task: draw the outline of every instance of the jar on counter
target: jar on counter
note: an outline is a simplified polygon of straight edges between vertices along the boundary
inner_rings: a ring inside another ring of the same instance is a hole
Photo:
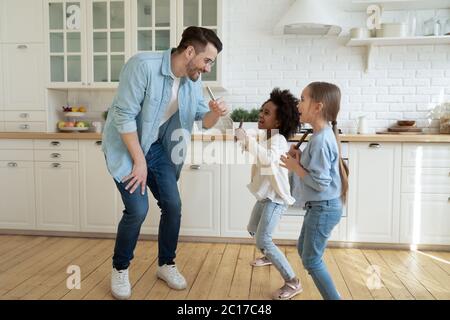
[[[448,18],[445,23],[443,27],[443,35],[445,35],[450,36],[450,18]]]
[[[435,17],[429,19],[424,22],[424,36],[439,36],[441,27],[439,20]]]

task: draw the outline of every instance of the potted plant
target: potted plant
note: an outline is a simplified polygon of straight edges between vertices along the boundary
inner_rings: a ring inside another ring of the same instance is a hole
[[[255,108],[250,110],[246,110],[241,108],[238,108],[233,110],[230,116],[233,121],[237,123],[244,122],[243,127],[246,129],[257,129],[257,123],[259,119],[259,109]]]

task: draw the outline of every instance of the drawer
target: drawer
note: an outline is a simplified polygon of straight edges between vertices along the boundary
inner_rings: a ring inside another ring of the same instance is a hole
[[[450,166],[450,143],[439,143],[417,144],[403,143],[402,166],[407,167],[437,168],[446,168]]]
[[[33,162],[25,161],[12,160],[8,161],[0,161],[0,168],[30,168],[34,167]]]
[[[412,167],[410,168],[402,168],[402,192],[415,193],[423,193],[446,194],[450,194],[450,168],[422,168],[418,170]]]
[[[33,150],[24,150],[4,149],[0,149],[0,160],[5,161],[11,160],[24,161],[33,161]]]
[[[26,121],[27,122],[45,122],[46,120],[46,112],[44,111],[5,111],[4,114],[4,121],[22,122]]]
[[[34,147],[35,149],[56,150],[78,150],[78,141],[76,140],[34,140]]]
[[[46,123],[44,122],[5,122],[5,131],[8,132],[46,132]]]
[[[414,194],[404,193],[401,197],[401,212],[400,239],[401,243],[433,244],[450,245],[450,199],[449,195],[435,194],[425,194],[418,196]]]
[[[2,139],[4,140],[0,140],[0,149],[28,149],[32,150],[33,148],[33,144],[32,140],[22,139]]]
[[[68,150],[34,150],[34,155],[35,161],[48,161],[69,162],[77,162],[78,160],[78,151]]]

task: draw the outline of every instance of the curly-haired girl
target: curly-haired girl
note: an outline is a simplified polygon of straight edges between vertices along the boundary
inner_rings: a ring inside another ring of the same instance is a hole
[[[289,91],[276,88],[271,92],[269,99],[261,106],[258,127],[261,131],[258,139],[249,135],[242,129],[237,129],[235,133],[236,137],[243,145],[245,149],[255,157],[256,163],[252,165],[251,182],[248,186],[249,190],[253,193],[257,200],[251,215],[248,226],[248,231],[256,240],[256,246],[264,255],[251,263],[254,266],[261,266],[273,264],[283,277],[285,284],[273,294],[273,298],[282,300],[289,299],[300,293],[302,289],[300,282],[289,263],[286,257],[272,241],[272,234],[281,217],[285,212],[288,206],[294,203],[295,199],[291,196],[287,169],[280,166],[280,157],[289,150],[287,140],[294,134],[299,123],[299,115],[297,107],[298,101]]]

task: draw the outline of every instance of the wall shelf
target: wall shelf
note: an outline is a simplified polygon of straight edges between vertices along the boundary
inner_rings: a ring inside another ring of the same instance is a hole
[[[367,47],[366,58],[366,72],[371,69],[372,63],[372,59],[373,51],[379,46],[390,46],[413,45],[437,45],[450,44],[450,36],[421,36],[417,37],[391,37],[377,38],[355,39],[351,39],[347,42],[346,46],[350,47],[363,46]]]
[[[395,10],[416,10],[439,9],[450,9],[450,4],[448,0],[382,0],[341,0],[341,4],[343,9],[347,11],[365,11],[367,7],[371,4],[376,4],[380,5],[383,9],[388,11]]]

